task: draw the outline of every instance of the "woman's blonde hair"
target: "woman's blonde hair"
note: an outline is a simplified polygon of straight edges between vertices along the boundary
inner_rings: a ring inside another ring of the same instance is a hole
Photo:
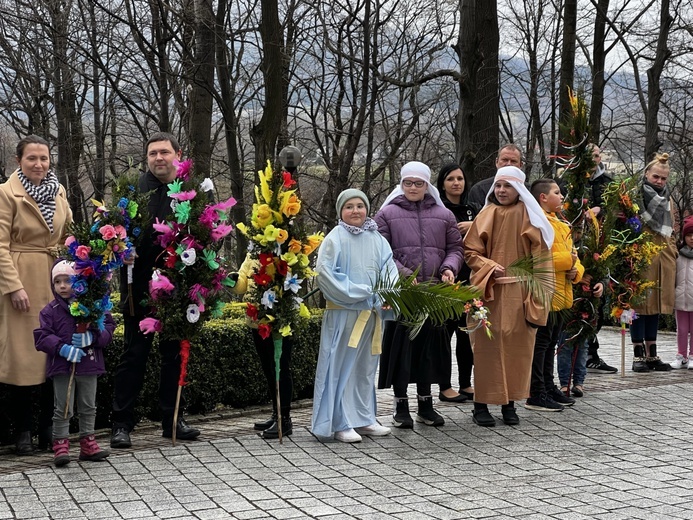
[[[669,153],[656,154],[654,159],[647,164],[644,171],[646,172],[650,170],[653,166],[657,165],[661,165],[667,168],[671,167],[670,166],[668,161],[669,159]]]

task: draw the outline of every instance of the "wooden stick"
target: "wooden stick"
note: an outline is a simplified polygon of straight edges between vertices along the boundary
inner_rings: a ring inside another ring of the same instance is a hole
[[[174,411],[172,430],[172,444],[175,448],[176,438],[177,426],[177,422],[179,411],[179,407],[182,389],[182,385],[179,385],[177,393],[175,406]]]
[[[625,362],[626,340],[626,324],[622,322],[621,327],[621,377],[625,377]]]
[[[71,391],[75,376],[76,363],[73,362],[72,365],[71,372],[68,385],[67,392],[66,402],[64,412],[64,416],[65,420],[68,417],[70,400],[71,395]]]

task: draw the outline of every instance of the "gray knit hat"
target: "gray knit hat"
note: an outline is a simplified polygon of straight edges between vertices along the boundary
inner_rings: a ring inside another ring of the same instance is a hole
[[[360,198],[364,203],[367,209],[367,216],[370,212],[370,203],[366,195],[361,191],[357,189],[347,189],[341,192],[338,197],[336,202],[337,218],[341,218],[341,212],[344,205],[347,201],[353,198]]]

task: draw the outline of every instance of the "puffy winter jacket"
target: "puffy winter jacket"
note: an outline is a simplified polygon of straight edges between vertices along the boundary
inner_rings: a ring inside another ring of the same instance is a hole
[[[427,194],[422,201],[411,202],[403,195],[397,197],[375,215],[374,219],[378,225],[378,230],[391,246],[395,262],[401,275],[406,276],[410,275],[419,267],[417,279],[421,281],[433,280],[440,281],[442,272],[448,268],[457,276],[463,261],[463,253],[460,234],[457,228],[455,216],[449,209],[437,205],[434,198]]]
[[[676,275],[675,300],[674,309],[688,312],[693,311],[693,259],[678,255],[676,262],[677,266]]]

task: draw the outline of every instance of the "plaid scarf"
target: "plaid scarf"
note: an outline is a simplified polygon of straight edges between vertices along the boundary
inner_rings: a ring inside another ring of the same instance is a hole
[[[668,238],[672,236],[673,230],[673,225],[671,216],[670,195],[667,185],[660,189],[655,187],[645,180],[642,187],[644,210],[641,215],[644,224],[648,226],[654,232]]]
[[[60,186],[56,175],[50,169],[46,176],[38,186],[33,183],[25,176],[21,170],[17,170],[19,179],[27,193],[37,204],[41,213],[51,232],[54,233],[53,221],[56,208],[56,197]]]

